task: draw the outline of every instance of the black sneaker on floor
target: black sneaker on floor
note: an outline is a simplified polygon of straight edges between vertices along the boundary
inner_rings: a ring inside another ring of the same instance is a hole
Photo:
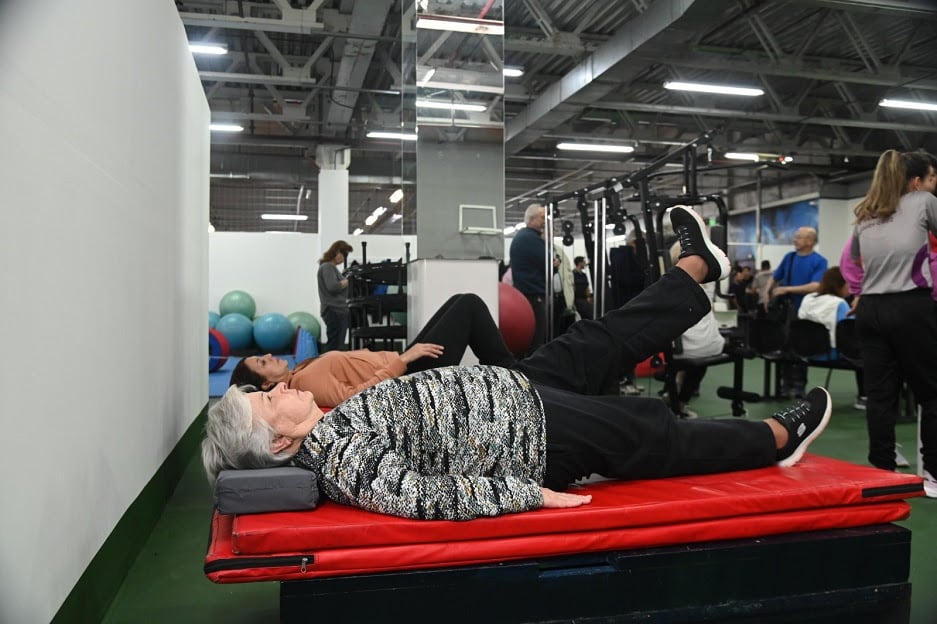
[[[706,232],[706,227],[702,219],[692,208],[685,206],[674,206],[670,212],[671,223],[681,246],[680,258],[697,255],[704,259],[708,267],[708,273],[702,284],[727,278],[730,271],[730,263],[724,252],[712,242]]]
[[[831,398],[824,388],[818,387],[811,390],[803,400],[772,415],[772,417],[783,425],[788,432],[789,439],[786,445],[777,451],[777,464],[784,467],[795,465],[802,457],[810,443],[818,437],[828,424],[831,412]]]

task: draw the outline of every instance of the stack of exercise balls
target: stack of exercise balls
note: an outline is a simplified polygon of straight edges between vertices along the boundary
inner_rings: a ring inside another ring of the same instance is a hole
[[[308,312],[300,311],[286,315],[278,313],[266,313],[256,316],[256,302],[250,294],[241,290],[231,290],[220,299],[219,312],[209,311],[209,371],[217,371],[224,365],[229,355],[243,354],[256,350],[279,354],[291,352],[294,346],[297,329],[301,326],[318,340],[321,334],[320,320]]]

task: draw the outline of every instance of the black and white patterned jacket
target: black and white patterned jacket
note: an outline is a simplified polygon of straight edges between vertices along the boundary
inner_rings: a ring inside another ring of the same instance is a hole
[[[541,485],[545,467],[545,433],[541,399],[525,376],[515,371],[489,366],[442,368],[388,380],[357,394],[328,413],[307,436],[293,463],[317,471],[321,491],[334,501],[373,511],[412,518],[461,520],[540,508],[542,504]]]

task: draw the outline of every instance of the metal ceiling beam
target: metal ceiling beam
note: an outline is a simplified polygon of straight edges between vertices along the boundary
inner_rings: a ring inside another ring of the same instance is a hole
[[[726,0],[707,0],[701,3],[690,0],[673,0],[669,2],[656,2],[646,11],[623,25],[611,38],[559,80],[548,87],[519,114],[508,121],[505,128],[505,154],[512,154],[524,149],[545,132],[574,117],[591,103],[604,97],[614,88],[614,84],[599,83],[595,79],[613,70],[621,70],[621,63],[639,49],[647,46],[650,53],[666,54],[672,46],[685,43],[689,31],[698,32],[716,19],[723,19],[726,9],[735,4]],[[621,82],[626,82],[644,68],[643,63],[641,68],[630,68],[630,74],[614,76]],[[682,28],[673,28],[679,22]]]
[[[908,17],[937,19],[934,6],[933,0],[792,0],[792,3],[805,5],[826,7],[853,12],[873,13]]]
[[[352,87],[356,90],[343,90],[332,94],[326,115],[327,127],[337,134],[342,134],[354,111],[358,97],[358,90],[362,87],[375,52],[375,42],[364,40],[345,41],[340,64],[332,82],[337,85]],[[356,2],[352,11],[349,29],[364,33],[377,35],[381,33],[393,0],[369,0],[365,2]]]
[[[684,52],[674,51],[666,59],[668,64],[678,66],[709,70],[716,72],[731,72],[772,75],[827,81],[891,87],[903,87],[916,89],[937,90],[937,80],[931,78],[933,70],[920,70],[917,76],[909,74],[907,65],[902,67],[903,71],[883,66],[877,73],[868,72],[863,66],[840,63],[835,67],[826,66],[821,67],[789,57],[776,63],[771,63],[766,59],[759,61],[741,60],[730,56],[746,54],[744,50],[727,50],[725,58],[713,58],[711,53],[702,57],[699,50],[689,50]],[[644,62],[659,62],[658,58],[641,55]]]
[[[603,101],[591,104],[589,108],[613,110],[620,110],[651,113],[661,115],[700,115],[706,117],[715,117],[727,119],[739,119],[837,127],[848,127],[932,133],[934,129],[930,124],[914,124],[862,119],[831,118],[782,113],[758,112],[686,106],[657,105],[633,102]]]

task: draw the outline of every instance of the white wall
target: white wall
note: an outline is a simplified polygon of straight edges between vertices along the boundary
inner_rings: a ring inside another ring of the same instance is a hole
[[[0,251],[2,307],[0,375],[0,423],[4,432],[0,463],[0,622],[48,622],[121,517],[207,402],[206,331],[209,111],[174,3],[99,0],[90,11],[87,2],[14,0],[0,9]]]
[[[298,311],[306,311],[320,319],[316,277],[319,259],[323,251],[318,234],[215,232],[209,235],[209,281],[207,310],[219,311],[219,303],[224,294],[232,290],[242,290],[250,294],[257,303],[257,315],[274,312],[286,315]],[[410,242],[410,258],[416,259],[416,236],[349,236],[344,238],[354,247],[348,261],[362,261],[362,242],[367,242],[367,262],[379,262],[385,260],[404,260],[406,251],[405,243]],[[323,247],[327,247],[334,241],[328,240]]]

